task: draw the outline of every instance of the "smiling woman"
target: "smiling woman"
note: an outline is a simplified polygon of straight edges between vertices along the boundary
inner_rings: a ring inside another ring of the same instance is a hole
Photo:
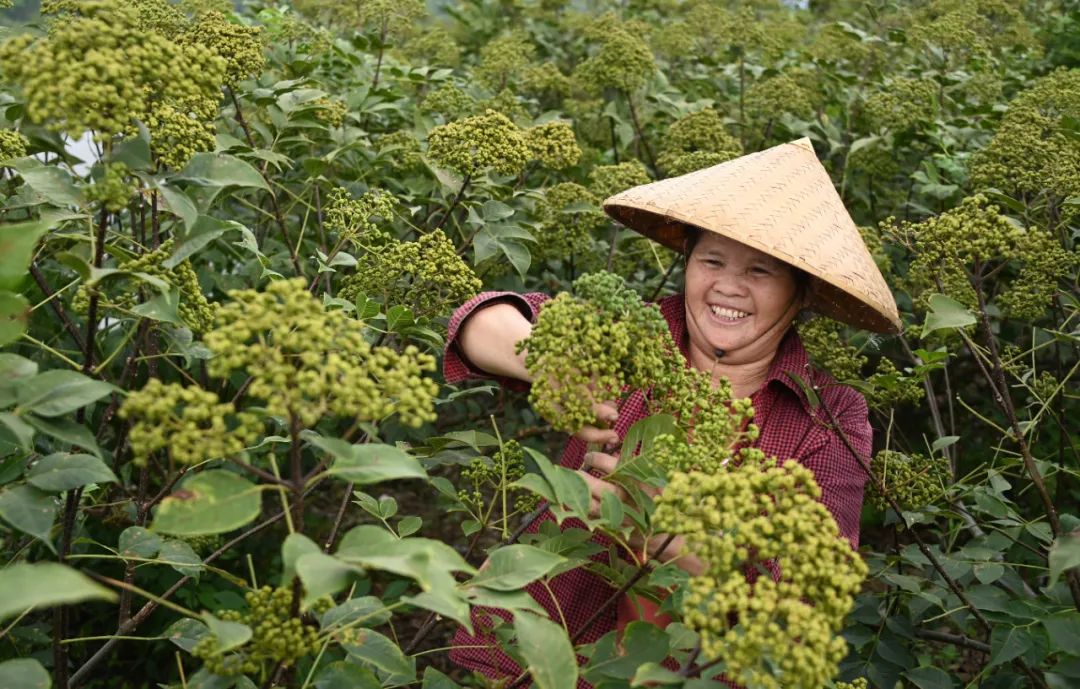
[[[665,298],[657,304],[683,357],[695,368],[729,380],[736,398],[750,398],[760,434],[752,444],[767,456],[793,459],[810,470],[821,489],[820,500],[836,520],[840,533],[856,548],[865,477],[856,459],[830,422],[833,418],[853,448],[864,456],[870,454],[872,437],[865,400],[855,389],[840,385],[811,366],[793,323],[801,309],[811,309],[861,328],[892,333],[900,327],[895,301],[810,144],[805,138],[686,175],[629,189],[608,199],[603,206],[614,219],[686,256],[684,293]],[[457,309],[450,323],[444,369],[448,383],[471,377],[493,378],[520,390],[531,382],[523,351],[516,351],[517,343],[529,336],[547,294],[483,293]],[[632,599],[582,626],[613,589],[598,576],[579,568],[559,575],[543,586],[535,584],[528,590],[554,619],[565,618],[569,633],[586,644],[640,616],[661,625],[667,621]],[[638,391],[616,404],[594,399],[595,424],[581,429],[568,443],[561,460],[563,466],[582,471],[597,504],[608,491],[621,496],[620,488],[603,479],[616,467],[615,452],[631,426],[648,415],[647,391]],[[475,636],[459,629],[451,659],[495,679],[517,676],[518,665],[501,651],[481,613],[474,613]],[[680,556],[684,541],[658,535],[647,546],[652,555],[663,561]],[[702,571],[703,563],[690,555],[675,561],[693,575]],[[602,443],[612,454],[587,450],[587,443]],[[812,403],[803,384],[818,390]],[[489,609],[487,613],[509,619],[505,611]],[[583,526],[571,518],[563,528]],[[594,537],[606,551],[606,538]]]

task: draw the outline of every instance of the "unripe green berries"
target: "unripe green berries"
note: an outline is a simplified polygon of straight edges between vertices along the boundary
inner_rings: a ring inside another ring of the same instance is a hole
[[[519,173],[529,158],[529,150],[521,130],[505,115],[489,109],[484,114],[466,118],[433,128],[428,136],[428,154],[437,164],[454,169],[464,174],[476,175],[491,169],[500,174],[510,175]]]

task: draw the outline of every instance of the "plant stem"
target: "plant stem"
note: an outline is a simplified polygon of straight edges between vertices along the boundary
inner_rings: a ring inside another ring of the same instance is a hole
[[[433,230],[438,230],[443,227],[460,201],[470,181],[472,172],[465,175],[461,186],[443,216]]]
[[[629,93],[624,93],[627,101],[632,122],[637,139],[641,144],[644,149],[649,166],[653,173],[655,174],[657,170],[655,159],[650,145],[643,131],[637,114],[632,95]]]

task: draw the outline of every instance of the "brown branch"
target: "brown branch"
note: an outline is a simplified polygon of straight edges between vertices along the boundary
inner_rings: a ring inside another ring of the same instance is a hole
[[[655,175],[657,169],[654,155],[651,147],[641,127],[631,93],[625,93],[633,126],[638,140],[641,144],[645,151],[649,166]]]
[[[82,336],[74,322],[70,318],[59,299],[54,298],[55,293],[49,285],[42,271],[36,263],[32,263],[30,267],[31,274],[39,288],[43,292],[50,307],[62,324],[66,332],[71,336],[79,350],[85,352],[86,346]]]

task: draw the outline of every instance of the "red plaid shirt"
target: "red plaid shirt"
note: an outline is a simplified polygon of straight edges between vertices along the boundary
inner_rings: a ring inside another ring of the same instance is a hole
[[[793,328],[781,343],[762,386],[751,396],[761,434],[754,444],[768,456],[796,459],[811,470],[822,491],[821,501],[834,516],[843,535],[848,538],[853,548],[858,546],[860,516],[866,479],[863,471],[837,434],[828,430],[828,415],[812,408],[800,386],[785,374],[791,371],[809,384],[820,386],[820,404],[827,405],[855,447],[864,457],[871,453],[872,435],[865,399],[854,389],[836,384],[830,377],[810,366],[808,356]],[[457,309],[450,320],[443,369],[447,383],[457,383],[469,378],[494,379],[510,389],[526,390],[526,382],[493,376],[477,369],[463,356],[457,341],[458,330],[466,318],[479,308],[500,300],[514,304],[534,323],[541,305],[551,297],[540,293],[489,292],[478,295]],[[517,677],[521,668],[498,647],[480,610],[474,609],[472,619],[477,635],[469,635],[463,627],[456,632],[450,657],[453,662],[494,679]],[[566,620],[570,636],[574,635],[601,602],[609,598],[614,590],[605,580],[581,567],[552,578],[549,585]],[[661,300],[658,304],[684,357],[689,352],[683,295],[676,295]],[[642,393],[635,392],[621,401],[615,429],[622,439],[633,424],[649,415]],[[592,643],[616,627],[616,609],[614,605],[581,637],[580,643]],[[582,465],[587,443],[571,437],[560,460],[563,466],[576,470]],[[526,588],[554,620],[560,619],[551,596],[543,586],[535,583]],[[508,612],[484,607],[483,612],[511,620]],[[584,527],[579,520],[563,522],[568,527]],[[589,683],[579,679],[579,689],[590,689]],[[598,542],[606,547],[607,539],[597,534]],[[538,520],[529,530],[534,533],[542,520]],[[548,512],[543,519],[555,519]]]

